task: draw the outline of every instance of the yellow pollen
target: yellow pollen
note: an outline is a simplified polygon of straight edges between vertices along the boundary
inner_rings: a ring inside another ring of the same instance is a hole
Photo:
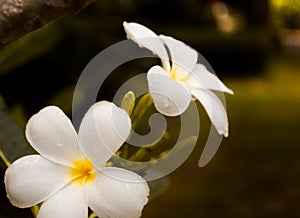
[[[178,80],[176,79],[176,75],[175,71],[171,71],[170,76],[172,78],[175,80]]]
[[[78,182],[81,185],[83,185],[83,183],[87,183],[92,181],[96,176],[95,172],[93,171],[93,167],[89,160],[85,159],[83,160],[78,160],[73,162],[73,168],[71,169],[71,173],[70,177],[72,178],[74,182]]]
[[[187,79],[185,77],[181,78],[178,78],[178,76],[176,72],[176,69],[174,69],[169,73],[171,74],[169,74],[171,78],[178,82],[183,82]]]

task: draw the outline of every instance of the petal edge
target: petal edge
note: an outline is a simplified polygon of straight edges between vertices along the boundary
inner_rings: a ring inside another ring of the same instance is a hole
[[[77,139],[77,134],[70,120],[64,113],[61,109],[55,106],[49,106],[42,109],[37,113],[31,117],[27,123],[25,132],[27,140],[30,142],[31,146],[43,156],[48,159],[54,162],[67,166],[71,167],[73,165],[71,163],[77,159],[81,159],[82,155]]]
[[[222,103],[216,95],[212,92],[208,90],[196,89],[192,89],[192,93],[195,98],[199,100],[199,101],[203,106],[207,113],[212,123],[215,127],[219,134],[223,135],[227,137],[229,133],[228,125],[228,120],[226,111],[223,104]]]
[[[169,72],[170,70],[170,64],[167,51],[163,43],[160,39],[153,31],[146,27],[140,24],[131,22],[132,23],[123,22],[123,26],[125,31],[127,35],[127,38],[132,40],[136,43],[141,47],[147,48],[160,58],[163,66],[166,71]]]
[[[186,110],[190,103],[191,99],[191,94],[188,88],[183,85],[183,84],[178,82],[173,79],[159,66],[153,66],[148,72],[147,76],[149,91],[154,101],[154,105],[159,112],[167,116],[177,116],[181,114]]]
[[[83,188],[76,184],[71,183],[58,192],[52,196],[42,204],[37,216],[37,218],[47,218],[60,217],[65,218],[69,217],[76,218],[88,218],[88,208],[86,196]]]
[[[105,101],[101,101],[94,104],[88,111],[85,115],[80,126],[78,135],[80,147],[86,156],[91,162],[95,167],[100,167],[113,156],[113,155],[120,147],[126,140],[130,132],[131,126],[131,121],[126,111],[118,107],[113,103]]]
[[[227,94],[233,94],[233,91],[225,86],[223,82],[214,74],[208,71],[206,67],[202,64],[197,64],[196,66],[191,73],[190,77],[193,88],[205,88],[217,91],[229,93]]]
[[[166,45],[170,52],[172,64],[172,68],[170,73],[175,73],[179,80],[183,79],[193,70],[196,65],[198,57],[198,55],[197,51],[192,48],[184,43],[180,41],[169,36],[159,35],[160,39],[162,39],[165,45]]]
[[[70,169],[61,165],[59,165],[49,161],[43,157],[39,155],[29,155],[21,158],[12,163],[12,165],[6,170],[5,175],[5,181],[7,195],[10,201],[13,205],[21,208],[30,207],[39,203],[45,200],[54,193],[60,189],[72,179],[67,177],[70,172]]]
[[[89,206],[99,217],[103,217],[124,218],[124,217],[137,218],[141,216],[142,210],[148,201],[149,188],[146,182],[143,178],[136,174],[130,171],[124,169],[113,167],[105,167],[100,170],[100,174],[95,182],[87,184],[86,190],[87,190],[89,202]]]

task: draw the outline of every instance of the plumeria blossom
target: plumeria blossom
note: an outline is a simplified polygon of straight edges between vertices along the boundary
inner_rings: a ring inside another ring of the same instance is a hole
[[[197,63],[198,59],[198,52],[182,42],[171,37],[162,35],[157,35],[151,30],[144,26],[137,23],[128,23],[124,22],[123,25],[128,38],[132,40],[140,46],[150,50],[161,59],[162,66],[154,66],[148,71],[147,76],[149,91],[154,101],[154,105],[159,112],[167,116],[176,116],[181,114],[187,109],[192,99],[197,99],[204,107],[209,117],[219,134],[223,134],[224,136],[228,136],[228,120],[226,111],[222,103],[212,90],[226,93],[233,94],[232,90],[228,89],[215,75],[209,72],[203,64]],[[170,53],[171,65],[168,57]]]
[[[71,122],[65,114],[57,106],[47,106],[29,119],[26,128],[26,137],[32,146],[39,154],[25,156],[15,161],[7,170],[5,174],[5,182],[8,198],[13,205],[22,208],[30,207],[37,204],[42,203],[37,218],[69,217],[76,218],[88,218],[88,207],[100,217],[124,218],[139,217],[144,206],[148,200],[149,189],[145,180],[133,172],[124,169],[113,167],[108,167],[106,163],[125,141],[129,134],[131,126],[130,119],[126,112],[109,102],[103,101],[95,104],[90,108],[82,120],[78,134],[76,132]]]

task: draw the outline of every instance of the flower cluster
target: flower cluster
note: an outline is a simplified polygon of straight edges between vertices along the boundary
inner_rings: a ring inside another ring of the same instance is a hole
[[[198,53],[193,49],[182,42],[171,37],[162,35],[158,36],[151,30],[146,27],[136,23],[123,23],[128,38],[131,39],[141,47],[147,48],[160,57],[163,67],[158,66],[154,66],[149,70],[147,75],[149,91],[154,101],[156,109],[161,113],[168,116],[176,116],[182,114],[187,108],[190,102],[193,98],[197,99],[204,107],[209,117],[219,134],[223,134],[224,136],[228,136],[228,121],[226,111],[222,103],[218,98],[211,90],[233,94],[232,90],[228,89],[215,75],[209,72],[203,64],[198,63]],[[171,57],[171,66],[168,56],[168,50]]]
[[[26,137],[32,146],[40,155],[28,155],[17,160],[6,170],[5,181],[8,197],[13,205],[23,208],[28,207],[44,202],[41,206],[37,217],[62,217],[83,218],[88,216],[88,206],[100,217],[139,217],[144,206],[147,202],[149,188],[143,178],[133,172],[123,169],[104,165],[125,141],[129,134],[131,126],[129,117],[125,111],[111,103],[103,101],[95,104],[91,107],[82,120],[79,131],[77,136],[71,122],[61,110],[54,106],[48,106],[30,118],[26,127]]]
[[[88,218],[88,207],[99,217],[126,218],[140,217],[144,206],[148,203],[149,188],[147,182],[139,175],[128,170],[111,166],[107,163],[123,144],[129,136],[131,129],[131,121],[127,112],[114,104],[106,101],[102,101],[92,105],[83,118],[78,133],[77,133],[68,117],[57,106],[50,106],[46,107],[30,118],[26,127],[26,137],[30,144],[39,154],[25,156],[17,160],[6,170],[5,181],[7,196],[12,204],[21,208],[31,207],[41,203],[37,216],[40,218],[57,217]],[[162,66],[153,66],[148,72],[147,76],[150,95],[153,99],[156,109],[161,113],[167,116],[176,116],[182,114],[187,108],[191,100],[196,99],[200,101],[218,132],[226,136],[228,135],[228,123],[226,111],[223,105],[216,95],[211,90],[232,93],[216,76],[208,71],[203,64],[198,63],[198,52],[176,39],[162,35],[158,36],[151,30],[137,23],[124,23],[124,27],[128,37],[142,47],[149,49],[161,58]],[[171,63],[168,57],[170,53]]]

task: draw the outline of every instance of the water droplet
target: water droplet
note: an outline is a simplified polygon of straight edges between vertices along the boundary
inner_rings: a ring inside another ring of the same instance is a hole
[[[166,109],[170,104],[170,103],[165,97],[163,100],[163,105]]]
[[[64,145],[64,141],[65,140],[61,139],[60,140],[56,142],[56,145],[60,147]]]
[[[32,135],[31,134],[31,138],[34,142],[37,138],[37,137]]]

